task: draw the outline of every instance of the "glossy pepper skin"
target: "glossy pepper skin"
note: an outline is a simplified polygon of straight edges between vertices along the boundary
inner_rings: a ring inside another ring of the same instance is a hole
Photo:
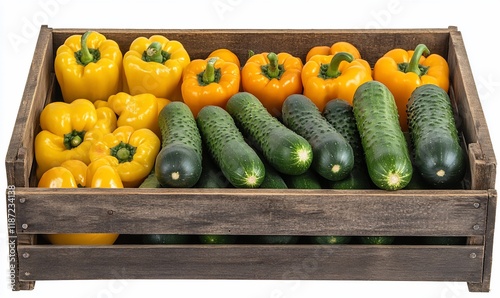
[[[217,49],[213,51],[209,54],[208,58],[218,58],[223,60],[227,62],[231,62],[236,64],[239,68],[241,68],[241,64],[239,59],[237,55],[233,52],[231,50],[224,48],[220,48],[222,49]]]
[[[353,96],[358,86],[366,82],[372,80],[371,69],[368,63],[362,59],[355,59],[352,54],[345,52],[339,52],[334,55],[315,55],[305,64],[302,73],[302,81],[304,88],[303,94],[314,102],[320,111],[322,112],[327,102],[336,98],[340,98],[346,101],[352,105]]]
[[[77,99],[71,103],[57,102],[49,103],[42,111],[40,115],[40,122],[41,130],[35,138],[35,156],[37,164],[37,177],[41,177],[42,174],[53,167],[61,165],[64,161],[74,159],[82,161],[86,164],[90,164],[89,152],[92,142],[115,129],[117,120],[114,112],[108,107],[95,108],[93,103],[85,99]]]
[[[418,44],[414,50],[394,49],[388,52],[375,63],[373,71],[374,75],[374,79],[386,85],[394,96],[398,110],[400,124],[403,131],[408,131],[406,109],[406,105],[413,91],[419,86],[426,84],[433,84],[438,86],[447,92],[449,88],[449,67],[447,61],[441,56],[437,54],[431,54],[428,48],[422,44]]]
[[[162,98],[158,98],[152,94],[148,93],[139,94],[134,96],[124,92],[120,92],[109,97],[106,103],[97,102],[98,105],[106,105],[114,111],[118,115],[117,124],[119,126],[130,126],[136,129],[146,128],[151,130],[156,133],[157,136],[161,137],[161,135],[158,123],[158,115],[163,107],[171,101]]]
[[[45,188],[66,188],[89,187],[123,188],[123,186],[118,175],[114,169],[110,167],[100,166],[96,168],[98,170],[90,174],[91,179],[87,186],[87,179],[89,168],[86,164],[78,160],[67,160],[59,166],[50,169],[42,175],[38,183],[38,187]],[[56,245],[110,245],[115,242],[119,235],[110,233],[79,233],[77,234],[55,234],[45,235],[49,242]]]
[[[149,129],[143,128],[135,130],[132,126],[120,126],[112,132],[105,135],[99,140],[93,142],[89,150],[89,157],[92,162],[103,158],[107,160],[112,167],[116,169],[125,187],[138,187],[153,169],[156,157],[159,151],[161,145],[159,137]]]
[[[193,60],[186,68],[184,73],[182,87],[182,95],[184,102],[190,109],[194,116],[196,117],[199,111],[205,106],[210,105],[214,105],[225,108],[226,103],[232,95],[236,94],[239,90],[240,82],[240,69],[234,62],[227,62],[219,58],[213,57],[204,60],[200,59]]]
[[[243,67],[241,77],[243,90],[256,96],[273,116],[280,117],[282,105],[285,99],[291,94],[302,93],[302,86],[301,75],[303,64],[300,58],[295,57],[288,53],[263,53],[252,55],[247,61]]]
[[[128,51],[124,55],[123,62],[125,79],[124,84],[124,90],[132,95],[147,93],[153,94],[154,96],[171,100],[181,100],[180,95],[180,85],[182,81],[182,74],[184,69],[190,62],[190,58],[188,53],[179,41],[170,40],[163,36],[159,35],[154,35],[148,38],[144,37],[139,37],[132,42]]]
[[[334,55],[339,52],[347,52],[353,55],[353,59],[361,59],[361,55],[359,51],[353,44],[347,42],[341,41],[335,43],[330,46],[316,46],[310,49],[306,57],[306,62],[310,60],[313,56],[318,55]]]
[[[121,90],[122,84],[121,78],[122,74],[122,53],[118,45],[115,41],[107,39],[104,35],[93,31],[89,31],[82,35],[71,35],[57,50],[54,62],[54,66],[56,77],[61,89],[64,101],[69,103],[77,99],[84,98],[93,102],[97,100],[104,100]]]

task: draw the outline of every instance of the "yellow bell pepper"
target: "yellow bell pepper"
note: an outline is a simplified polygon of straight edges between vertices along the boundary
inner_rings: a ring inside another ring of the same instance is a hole
[[[117,123],[118,126],[132,126],[134,129],[147,128],[155,132],[158,137],[161,137],[161,134],[158,123],[158,115],[163,107],[170,102],[169,100],[155,97],[155,96],[149,93],[138,94],[134,96],[124,92],[120,92],[115,95],[110,96],[107,101],[107,104],[118,116]],[[100,106],[106,104],[101,102],[96,102]]]
[[[372,80],[371,69],[367,61],[360,59],[355,59],[352,54],[345,52],[339,52],[334,55],[315,55],[305,64],[302,73],[302,80],[304,88],[303,94],[314,102],[320,111],[322,112],[327,102],[338,97],[352,104],[353,97],[357,87],[366,82]]]
[[[40,122],[41,130],[35,138],[35,157],[37,164],[37,176],[39,179],[44,172],[53,167],[61,165],[64,161],[74,159],[82,161],[87,164],[90,163],[89,150],[92,142],[100,138],[104,135],[112,131],[116,128],[116,115],[110,108],[104,107],[96,109],[93,103],[85,99],[77,99],[71,103],[57,102],[49,103],[42,111],[40,117]]]
[[[281,116],[281,109],[284,101],[290,94],[302,93],[301,73],[303,64],[300,58],[295,57],[288,53],[266,53],[252,55],[247,61],[243,67],[241,76],[243,90],[256,96],[271,114],[277,117]]]
[[[215,57],[204,60],[200,59],[193,60],[186,68],[183,76],[182,89],[182,95],[184,102],[190,109],[195,117],[204,106],[211,105],[215,105],[224,108],[230,97],[239,91],[240,81],[240,68],[234,63],[225,61]]]
[[[156,157],[159,152],[161,145],[159,137],[153,132],[147,128],[135,129],[130,126],[120,126],[112,132],[105,135],[99,140],[93,142],[89,150],[89,157],[92,162],[103,158],[108,159],[109,164],[117,171],[125,187],[137,187],[148,175],[154,167]]]
[[[419,86],[426,84],[433,84],[438,86],[448,92],[449,86],[449,67],[447,61],[441,56],[437,54],[431,54],[428,48],[423,44],[418,44],[414,50],[394,49],[388,52],[375,63],[373,71],[374,75],[374,79],[386,85],[394,96],[398,110],[400,124],[403,131],[408,131],[406,105],[413,91]],[[425,59],[424,54],[429,56]]]
[[[51,188],[63,188],[94,187],[123,188],[123,186],[117,173],[112,167],[100,165],[97,167],[92,167],[98,170],[91,175],[91,183],[87,186],[87,178],[90,167],[81,161],[77,160],[67,160],[59,166],[51,168],[43,174],[38,183],[38,187]],[[108,233],[78,233],[76,234],[53,234],[45,235],[49,242],[56,245],[112,245],[120,234]]]
[[[128,52],[125,53],[123,60],[125,81],[124,80],[125,91],[133,95],[145,93],[150,93],[157,97],[164,98],[171,100],[183,100],[179,97],[183,71],[190,61],[189,55],[181,43],[174,40],[170,40],[163,36],[159,35],[154,35],[149,38],[143,37],[139,37],[133,41]]]
[[[89,31],[82,35],[71,35],[57,50],[54,65],[56,77],[61,89],[63,98],[65,102],[71,102],[77,99],[84,98],[93,102],[100,99],[106,99],[111,95],[117,93],[122,87],[121,77],[122,67],[122,53],[118,45],[115,41],[107,39],[105,36],[97,32]]]

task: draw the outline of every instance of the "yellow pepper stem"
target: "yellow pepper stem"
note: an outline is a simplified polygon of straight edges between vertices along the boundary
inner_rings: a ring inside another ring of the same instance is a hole
[[[91,31],[87,31],[82,35],[81,40],[81,50],[75,53],[78,62],[85,66],[91,62],[95,62],[100,59],[99,58],[99,52],[95,49],[89,49],[87,45],[87,40],[89,36],[91,33]]]
[[[148,62],[152,62],[163,63],[170,58],[170,54],[162,49],[162,44],[158,42],[154,42],[150,44],[150,45],[144,52],[142,58],[144,61]]]
[[[422,67],[419,64],[420,59],[422,55],[429,55],[430,53],[429,49],[424,44],[420,44],[416,46],[416,47],[412,57],[409,63],[406,68],[406,69],[402,70],[406,73],[411,72],[413,72],[420,76],[424,75],[427,69]]]
[[[64,139],[63,141],[64,145],[67,150],[70,150],[79,146],[83,141],[85,133],[85,131],[79,131],[73,130],[73,131],[64,135]]]
[[[347,52],[339,52],[334,55],[329,64],[325,65],[328,67],[323,66],[321,67],[325,70],[320,72],[320,76],[326,79],[327,78],[336,78],[341,75],[339,68],[341,62],[345,61],[349,62],[349,63],[353,61],[354,59],[353,55]]]
[[[127,143],[121,142],[119,144],[114,147],[110,148],[110,155],[113,156],[118,159],[119,163],[129,162],[132,161],[137,148]]]
[[[220,81],[221,73],[220,69],[215,68],[215,64],[218,58],[217,57],[213,57],[208,60],[205,70],[198,75],[198,79],[200,86],[205,86],[210,84],[214,82],[218,83]]]
[[[269,64],[262,66],[262,73],[270,79],[276,78],[279,79],[281,76],[284,70],[282,65],[279,65],[278,61],[278,57],[274,52],[270,52],[267,56],[268,60],[269,60]]]

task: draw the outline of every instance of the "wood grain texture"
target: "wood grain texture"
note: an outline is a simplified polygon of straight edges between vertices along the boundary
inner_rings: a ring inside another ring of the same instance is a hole
[[[457,103],[461,122],[460,129],[463,133],[468,144],[470,153],[469,157],[471,168],[471,189],[494,189],[496,176],[496,160],[491,141],[488,127],[486,122],[470,65],[462,36],[459,31],[452,31],[450,34],[449,54],[447,60],[450,66],[450,78],[456,103]]]
[[[19,207],[17,222],[22,233],[112,232],[127,234],[141,233],[222,234],[279,234],[316,235],[388,235],[411,236],[428,235],[467,236],[484,234],[488,195],[487,191],[437,190],[430,194],[426,191],[402,191],[389,193],[385,191],[292,190],[285,192],[278,190],[198,189],[49,189],[24,188],[15,190],[17,198],[26,200]],[[21,224],[27,224],[28,228],[22,231]]]
[[[20,253],[29,257],[21,259],[20,270],[22,278],[26,280],[114,279],[234,279],[307,280],[311,279],[330,280],[406,280],[429,281],[457,281],[480,282],[482,277],[481,263],[484,249],[479,246],[392,246],[358,245],[174,245],[134,245],[81,247],[47,246],[20,246]]]
[[[489,292],[490,288],[492,267],[493,255],[493,249],[495,226],[496,213],[497,201],[497,190],[491,190],[490,193],[488,204],[487,221],[486,225],[484,249],[483,272],[483,280],[479,283],[468,283],[469,291],[474,292]]]
[[[53,43],[51,31],[52,30],[43,25],[40,30],[39,37],[35,49],[24,92],[21,101],[16,121],[7,153],[5,162],[6,166],[7,181],[8,185],[14,185],[17,187],[24,187],[29,186],[31,170],[34,160],[34,140],[37,129],[39,115],[45,104],[48,93],[53,77]]]

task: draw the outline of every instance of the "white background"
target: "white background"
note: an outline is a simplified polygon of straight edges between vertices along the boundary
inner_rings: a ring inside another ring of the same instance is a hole
[[[444,28],[457,25],[463,36],[474,78],[465,78],[475,81],[496,151],[500,153],[499,134],[495,131],[499,123],[500,76],[499,39],[500,19],[495,1],[421,1],[396,0],[366,1],[281,1],[263,0],[251,1],[237,0],[171,1],[101,1],[40,0],[36,1],[0,1],[0,36],[0,114],[0,156],[4,159],[26,81],[40,25],[45,23],[54,28],[159,28],[186,29],[209,28],[232,29],[266,29],[382,28]],[[112,297],[296,297],[442,297],[450,298],[481,297],[500,297],[500,262],[494,262],[491,292],[480,294],[469,293],[465,283],[445,282],[377,282],[341,281],[182,281],[173,280],[149,281],[125,280],[99,281],[65,281],[37,282],[34,291],[14,292],[9,291],[6,223],[5,218],[5,204],[0,202],[0,289],[0,297],[89,297],[93,298]],[[5,169],[2,165],[0,172],[1,190],[6,188]],[[494,260],[500,259],[499,245],[495,245]]]

